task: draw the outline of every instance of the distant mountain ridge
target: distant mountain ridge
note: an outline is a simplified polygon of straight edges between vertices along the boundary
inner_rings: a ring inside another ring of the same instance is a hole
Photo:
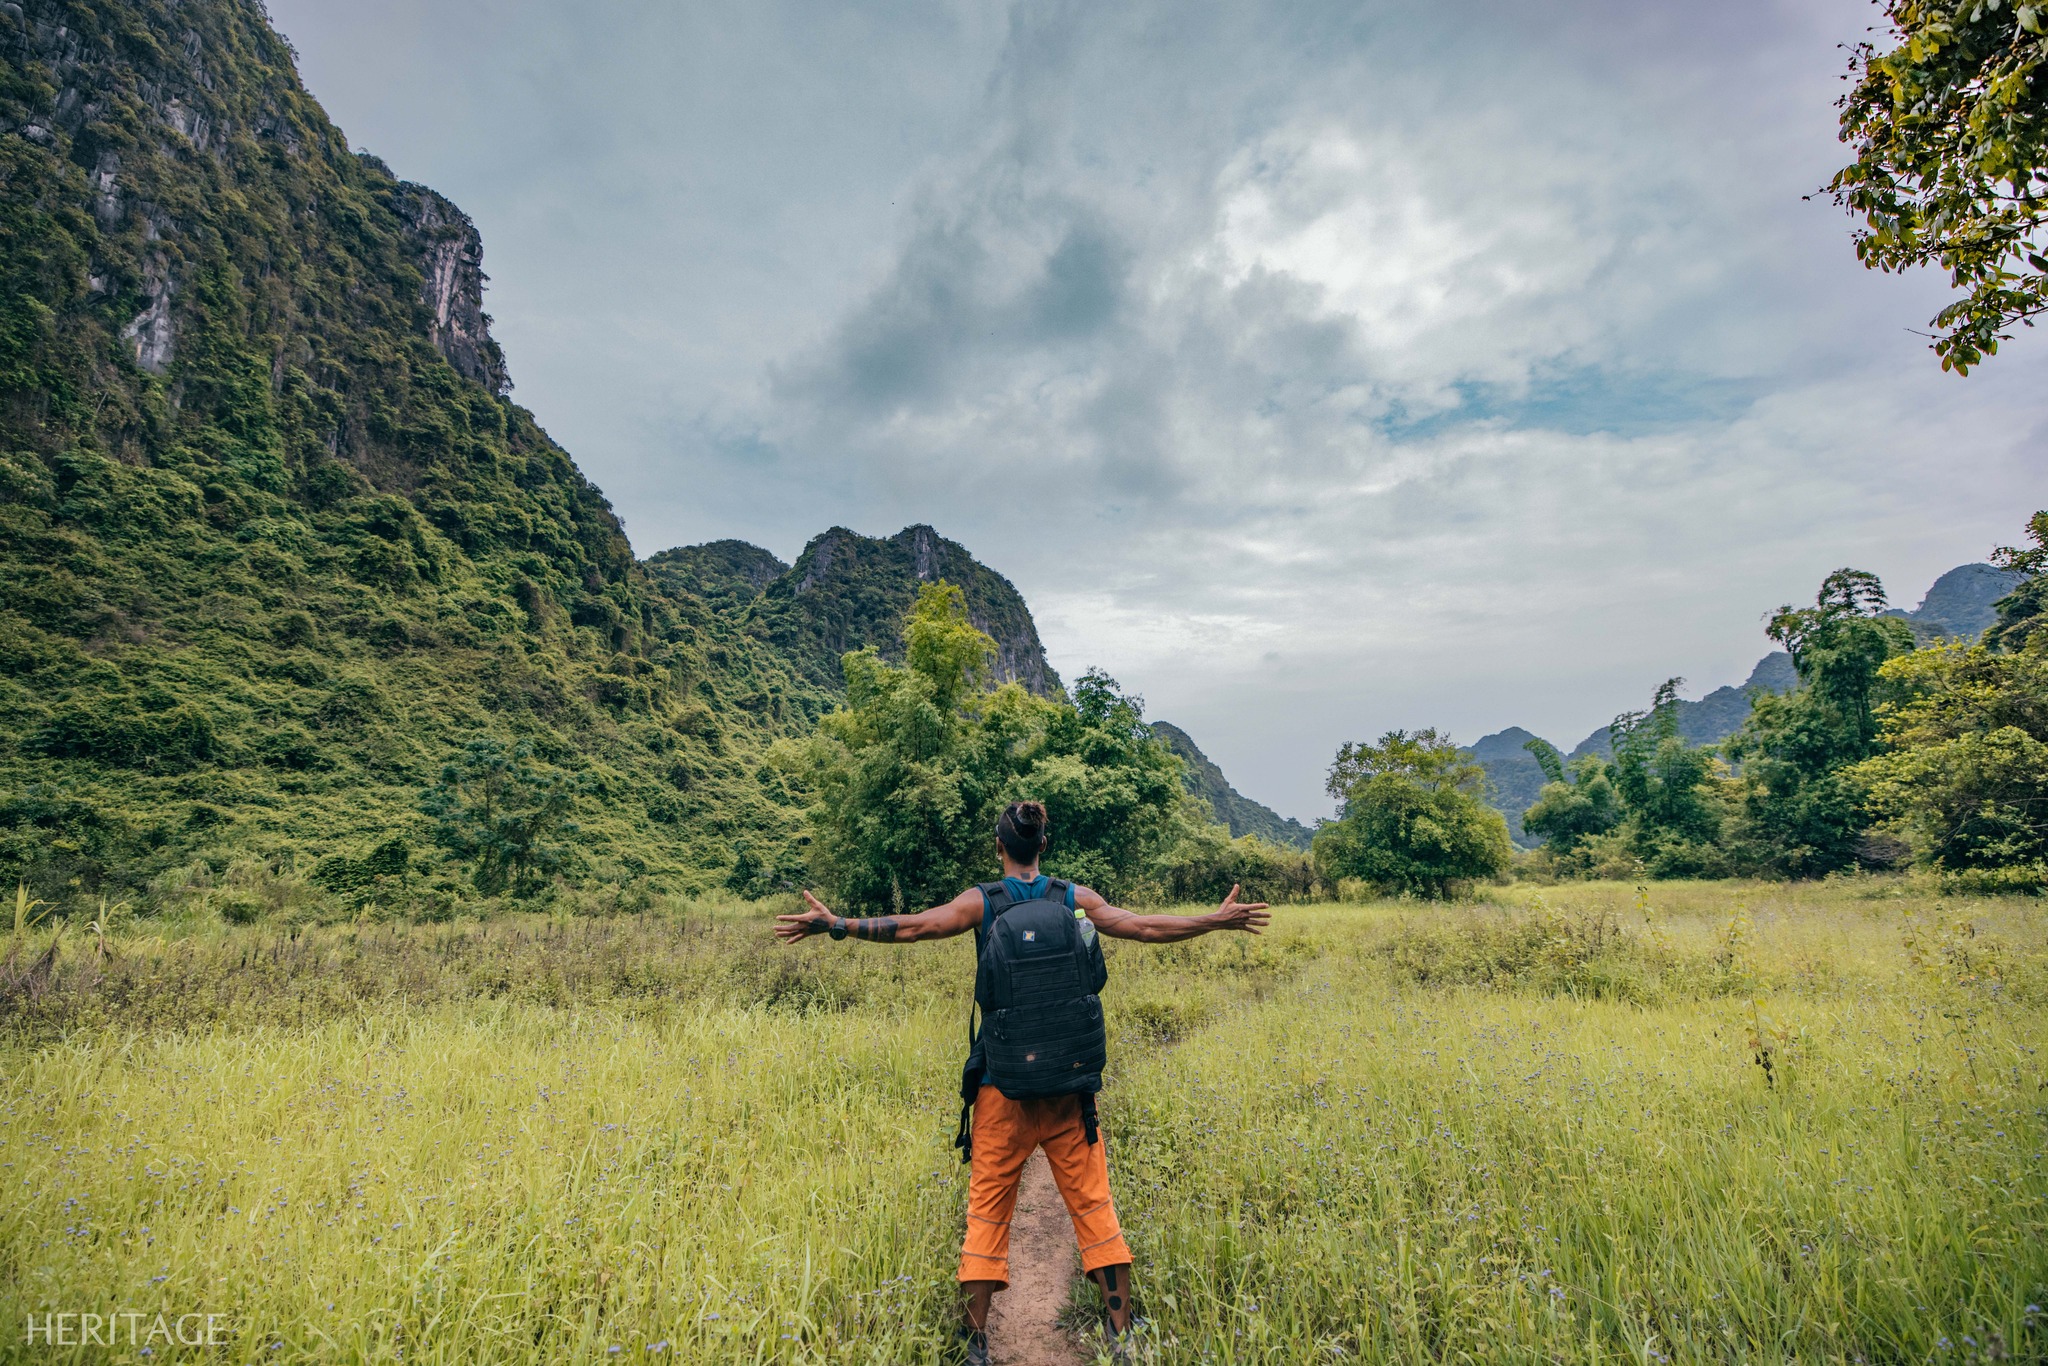
[[[971,621],[996,642],[995,676],[999,682],[1018,682],[1039,696],[1059,693],[1063,684],[1048,662],[1027,604],[1009,580],[980,562],[964,547],[920,523],[887,538],[868,537],[838,526],[811,539],[794,565],[785,565],[769,551],[742,541],[726,540],[662,551],[643,562],[650,577],[667,589],[687,592],[739,618],[750,634],[780,649],[814,685],[836,691],[842,686],[840,659],[846,652],[872,646],[887,660],[902,661],[901,625],[922,584],[945,579],[962,589]]]
[[[1208,802],[1218,821],[1226,825],[1233,837],[1253,834],[1280,846],[1306,850],[1314,833],[1299,821],[1284,817],[1252,799],[1243,796],[1231,786],[1219,766],[1209,759],[1184,730],[1165,721],[1151,722],[1151,728],[1186,765],[1185,781],[1189,791]]]
[[[1996,621],[1995,603],[2021,584],[2026,576],[1985,563],[1971,563],[1951,569],[1936,579],[1917,607],[1911,611],[1893,609],[1888,613],[1908,620],[1923,643],[1941,639],[1977,639]]]
[[[1981,562],[1951,568],[1936,579],[1915,609],[1892,609],[1886,614],[1907,620],[1922,644],[1947,639],[1975,640],[1996,620],[1995,604],[2025,577]],[[1746,723],[1756,692],[1784,693],[1798,686],[1790,654],[1775,650],[1761,658],[1741,686],[1722,686],[1696,700],[1680,699],[1677,704],[1678,733],[1691,745],[1711,745],[1726,739]],[[1545,780],[1536,760],[1524,747],[1534,734],[1517,726],[1483,737],[1465,750],[1486,770],[1490,786],[1489,802],[1506,816],[1514,842],[1528,848],[1537,842],[1522,830],[1522,816],[1534,802]],[[1565,754],[1569,760],[1587,755],[1612,756],[1608,727],[1595,729]]]
[[[842,685],[839,660],[848,651],[873,646],[888,659],[901,661],[901,625],[922,583],[943,579],[962,587],[972,621],[997,642],[997,680],[1016,681],[1041,696],[1061,691],[1062,683],[1046,658],[1027,604],[1009,581],[929,526],[915,525],[887,538],[871,538],[837,526],[814,538],[791,566],[766,549],[733,539],[664,550],[641,562],[649,579],[672,597],[706,604],[751,637],[771,645],[814,686],[837,692]],[[1189,792],[1203,799],[1234,837],[1252,833],[1284,847],[1307,849],[1312,830],[1241,794],[1184,730],[1167,722],[1154,722],[1152,729],[1183,760]]]

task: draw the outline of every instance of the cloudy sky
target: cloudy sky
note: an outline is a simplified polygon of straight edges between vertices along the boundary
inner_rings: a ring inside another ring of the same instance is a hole
[[[878,536],[928,521],[1018,583],[1063,674],[1100,664],[1197,737],[1243,791],[1304,819],[1328,811],[1321,778],[1339,741],[1434,724],[1465,740],[1518,723],[1568,746],[1675,674],[1699,693],[1742,678],[1765,648],[1760,618],[1843,564],[1875,570],[1909,607],[1937,573],[2012,540],[2047,491],[2048,337],[2027,336],[1969,380],[1941,375],[1917,332],[1945,298],[1939,279],[1872,276],[1854,263],[1847,219],[1817,191],[1844,156],[1833,130],[1844,52],[1876,15],[1860,0],[1380,0],[1348,5],[1187,0],[680,5],[659,0],[269,0],[310,87],[354,142],[460,202],[483,230],[492,311],[523,401],[614,501],[639,552],[732,535],[791,557],[833,523]]]

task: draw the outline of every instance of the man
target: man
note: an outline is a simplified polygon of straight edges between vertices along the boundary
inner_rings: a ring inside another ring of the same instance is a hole
[[[969,1078],[974,1117],[966,1236],[958,1276],[967,1296],[969,1366],[987,1363],[986,1329],[992,1296],[1007,1286],[1010,1225],[1023,1169],[1034,1148],[1042,1147],[1074,1224],[1084,1271],[1101,1289],[1115,1340],[1125,1342],[1132,1318],[1130,1255],[1111,1200],[1104,1143],[1100,1139],[1092,1093],[1013,1100],[982,1071],[978,1090]],[[1040,802],[1011,802],[998,821],[996,834],[1004,875],[1002,883],[970,888],[946,904],[916,914],[850,920],[837,916],[806,889],[806,911],[777,917],[776,936],[787,943],[821,933],[885,943],[905,943],[994,929],[995,921],[1014,907],[1043,905],[1051,895],[1089,928],[1075,939],[1097,953],[1094,934],[1153,943],[1177,942],[1221,929],[1260,933],[1270,920],[1265,903],[1240,903],[1236,886],[1215,913],[1199,916],[1137,915],[1113,906],[1088,887],[1058,882],[1040,873],[1038,864],[1049,842],[1049,821]],[[983,1067],[980,1046],[970,1066]]]

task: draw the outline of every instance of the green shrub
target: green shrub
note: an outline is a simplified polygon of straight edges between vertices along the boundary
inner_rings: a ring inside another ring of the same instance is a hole
[[[1152,872],[1158,899],[1169,904],[1222,901],[1234,885],[1242,888],[1244,899],[1280,903],[1306,900],[1318,890],[1314,868],[1308,853],[1274,845],[1253,834],[1231,839],[1223,826],[1208,826],[1186,834],[1155,866]]]
[[[116,767],[173,772],[182,771],[216,756],[218,745],[212,722],[205,712],[187,703],[159,712],[144,711],[123,700],[108,698],[98,703],[69,702],[58,706],[47,722],[23,740],[24,751],[47,758],[86,759]]]

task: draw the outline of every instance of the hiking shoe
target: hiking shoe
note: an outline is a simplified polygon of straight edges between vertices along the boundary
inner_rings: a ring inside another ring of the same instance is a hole
[[[991,1358],[985,1333],[969,1333],[964,1335],[965,1353],[963,1358],[964,1366],[990,1366]]]

